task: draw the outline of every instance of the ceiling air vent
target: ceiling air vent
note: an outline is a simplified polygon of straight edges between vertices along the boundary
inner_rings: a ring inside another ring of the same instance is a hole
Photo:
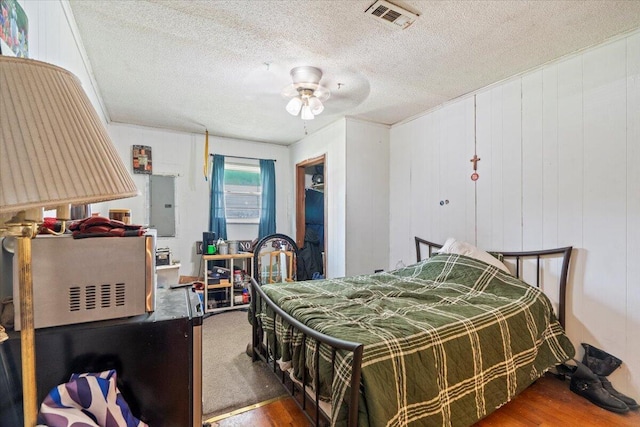
[[[375,19],[379,20],[392,27],[398,29],[407,29],[416,19],[418,16],[395,5],[383,0],[378,0],[366,10],[365,13],[371,16]]]

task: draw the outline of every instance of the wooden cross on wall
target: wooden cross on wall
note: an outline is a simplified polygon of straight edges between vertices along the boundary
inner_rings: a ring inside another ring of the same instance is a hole
[[[477,154],[474,154],[473,158],[469,161],[473,163],[473,169],[474,171],[472,175],[471,176],[472,181],[476,181],[479,177],[479,174],[475,171],[477,171],[477,162],[481,160],[482,159],[478,157]]]
[[[477,154],[474,154],[474,157],[469,161],[473,163],[473,170],[476,171],[477,169],[477,162],[481,160],[482,159],[478,157]]]

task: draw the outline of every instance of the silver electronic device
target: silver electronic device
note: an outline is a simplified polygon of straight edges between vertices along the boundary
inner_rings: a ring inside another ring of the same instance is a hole
[[[136,237],[100,237],[73,239],[70,235],[56,236],[39,235],[32,240],[32,262],[34,326],[39,328],[134,316],[155,311],[155,241],[152,235]],[[13,258],[13,286],[15,317],[15,329],[20,331],[20,295],[19,290],[17,256]]]

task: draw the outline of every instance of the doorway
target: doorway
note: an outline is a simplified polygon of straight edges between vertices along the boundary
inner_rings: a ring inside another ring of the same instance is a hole
[[[323,271],[326,276],[327,254],[327,217],[326,203],[327,195],[325,154],[296,164],[296,244],[301,249],[304,245],[305,235],[307,227],[311,227],[317,232],[320,242],[320,248],[323,255]]]

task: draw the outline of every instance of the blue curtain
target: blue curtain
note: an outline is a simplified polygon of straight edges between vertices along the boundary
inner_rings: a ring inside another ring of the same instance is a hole
[[[225,213],[224,186],[224,168],[225,160],[224,156],[218,155],[213,155],[213,163],[211,184],[210,203],[209,231],[215,233],[216,239],[220,238],[227,241],[227,231]]]
[[[276,233],[276,210],[275,206],[276,202],[276,194],[275,173],[274,160],[260,160],[260,167],[262,191],[262,203],[259,227],[259,239],[272,234]]]

